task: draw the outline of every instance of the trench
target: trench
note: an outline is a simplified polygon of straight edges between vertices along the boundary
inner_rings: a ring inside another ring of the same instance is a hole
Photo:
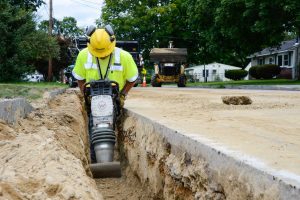
[[[169,127],[162,125],[136,113],[125,109],[124,115],[121,123],[118,129],[118,139],[121,161],[126,165],[126,171],[138,178],[140,183],[150,194],[151,199],[216,199],[220,200],[227,199],[298,199],[300,194],[300,190],[297,185],[284,180],[258,168],[255,161],[251,163],[232,156],[231,154],[204,140],[192,135],[187,136]]]
[[[213,199],[221,200],[226,199],[297,199],[300,192],[298,188],[290,185],[266,172],[257,169],[250,164],[237,159],[208,143],[183,134],[169,127],[164,126],[145,117],[126,109],[125,108],[122,118],[119,120],[117,130],[116,160],[120,160],[122,167],[122,178],[117,178],[95,179],[99,192],[103,195],[104,199],[152,199],[185,199],[189,200],[196,199],[202,200]]]
[[[149,200],[156,199],[153,194],[148,188],[147,185],[142,185],[137,174],[136,174],[131,170],[126,158],[125,154],[120,152],[123,152],[123,145],[120,144],[123,142],[122,131],[122,126],[124,118],[119,118],[117,124],[121,124],[116,130],[117,139],[115,147],[114,157],[114,161],[119,161],[121,164],[122,176],[119,178],[96,178],[94,179],[96,183],[98,191],[102,195],[104,199],[119,200],[128,200],[126,199],[139,200],[137,199]],[[86,119],[86,128],[88,123]]]
[[[167,199],[269,199],[299,199],[300,189],[264,171],[254,168],[251,164],[235,158],[213,145],[192,135],[188,136],[133,112],[125,109],[122,117],[118,124],[117,131],[116,160],[120,160],[122,167],[122,178],[93,179],[89,167],[90,160],[89,155],[89,149],[87,119],[81,95],[77,91],[68,90],[63,94],[59,95],[49,102],[45,103],[27,116],[24,120],[20,120],[15,126],[8,125],[0,120],[0,199],[103,199]]]

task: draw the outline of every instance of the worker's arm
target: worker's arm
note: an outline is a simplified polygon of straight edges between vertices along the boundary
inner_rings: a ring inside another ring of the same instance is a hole
[[[122,90],[121,89],[121,94],[126,96],[130,90],[135,84],[135,81],[133,82],[126,81],[126,83]]]
[[[126,82],[120,93],[120,104],[122,108],[124,106],[124,102],[128,93],[135,84],[136,79],[137,81],[138,75],[138,70],[135,62],[132,56],[132,55],[127,52],[123,51],[123,64],[125,69],[124,72],[124,77],[126,80]]]
[[[78,84],[78,86],[80,89],[82,94],[84,95],[84,88],[85,80],[77,80]]]
[[[125,100],[127,95],[131,88],[135,85],[135,81],[132,82],[126,81],[126,83],[122,90],[121,89],[120,95],[120,99],[119,97],[120,101],[120,105],[122,109],[124,106]]]
[[[85,67],[85,59],[87,51],[87,49],[83,49],[85,50],[80,51],[77,57],[75,65],[73,71],[72,69],[72,74],[77,80],[78,85],[83,95],[83,87],[85,83],[86,75],[86,71],[84,65]]]

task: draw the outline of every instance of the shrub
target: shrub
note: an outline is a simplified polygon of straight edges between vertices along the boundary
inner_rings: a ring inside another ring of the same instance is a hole
[[[267,64],[263,65],[259,65],[251,67],[249,71],[249,74],[253,77],[257,79],[270,79],[280,74],[281,69],[278,65],[270,64]]]
[[[257,74],[263,79],[270,79],[280,74],[281,69],[278,65],[270,64],[265,64],[267,65],[262,65],[262,66],[257,68]]]
[[[225,72],[225,77],[232,80],[240,80],[247,76],[248,74],[249,73],[245,70],[239,69],[241,70],[229,70]]]
[[[257,73],[257,68],[261,66],[259,65],[255,66],[252,66],[249,70],[249,75],[254,78],[256,79],[260,79],[260,78]]]

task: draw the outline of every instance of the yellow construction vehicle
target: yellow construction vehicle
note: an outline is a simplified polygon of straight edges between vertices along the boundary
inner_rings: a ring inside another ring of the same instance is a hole
[[[185,87],[186,85],[186,77],[184,73],[184,65],[186,62],[187,53],[187,49],[185,48],[172,48],[172,43],[170,43],[170,47],[168,48],[153,48],[150,52],[150,61],[155,63],[154,64],[154,70],[155,72],[151,79],[151,85],[154,87],[160,87],[164,83],[177,83],[178,88],[179,87]]]

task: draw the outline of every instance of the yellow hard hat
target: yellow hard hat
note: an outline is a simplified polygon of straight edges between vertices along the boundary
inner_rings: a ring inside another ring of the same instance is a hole
[[[88,45],[88,49],[89,51],[93,56],[102,58],[107,56],[111,54],[113,51],[116,44],[115,36],[114,35],[110,35],[105,29],[96,29],[95,31],[91,36]]]

